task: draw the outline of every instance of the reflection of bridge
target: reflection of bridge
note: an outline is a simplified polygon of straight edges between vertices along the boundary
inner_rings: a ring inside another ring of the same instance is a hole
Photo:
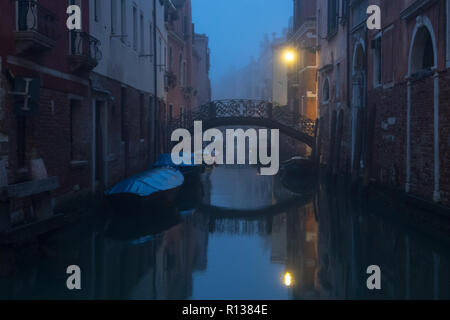
[[[184,115],[180,118],[172,120],[171,128],[186,128],[192,131],[193,121],[202,121],[203,125],[203,130],[225,126],[255,126],[264,127],[270,129],[278,129],[286,135],[300,141],[313,148],[315,144],[316,126],[316,121],[302,116],[289,111],[286,106],[276,106],[270,102],[258,100],[217,100],[201,106],[195,111],[189,114]]]
[[[218,207],[210,205],[202,204],[200,207],[200,211],[211,216],[215,218],[240,218],[244,217],[247,219],[255,218],[258,219],[262,216],[270,215],[275,215],[279,213],[284,212],[292,208],[298,207],[302,207],[307,204],[310,203],[313,195],[311,191],[311,194],[307,194],[300,196],[294,196],[281,202],[272,205],[264,208],[254,209],[255,210],[247,209],[235,209]]]

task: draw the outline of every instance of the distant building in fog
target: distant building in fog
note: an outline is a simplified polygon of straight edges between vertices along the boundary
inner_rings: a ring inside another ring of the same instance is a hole
[[[294,0],[294,16],[291,29],[288,38],[288,45],[296,49],[297,53],[296,63],[288,69],[288,104],[292,112],[299,114],[311,119],[317,119],[317,74],[316,51],[316,0]]]
[[[272,101],[276,104],[283,106],[288,104],[288,82],[287,71],[288,73],[287,65],[283,62],[282,58],[285,47],[284,42],[283,44],[275,45],[273,47],[273,67],[272,90]]]
[[[271,39],[266,35],[260,46],[260,53],[258,58],[251,57],[250,62],[245,66],[239,69],[231,68],[230,72],[226,74],[216,83],[214,93],[214,99],[257,99],[269,101],[273,101],[274,89],[274,74],[276,74],[276,81],[281,81],[283,84],[283,71],[278,70],[279,65],[274,59],[274,49],[279,45],[285,41],[287,33],[287,28],[279,38],[274,32]],[[282,94],[283,89],[277,88],[277,96]]]
[[[194,55],[193,65],[195,78],[196,96],[195,94],[196,100],[194,108],[202,105],[208,103],[211,99],[211,82],[209,77],[210,65],[210,56],[209,41],[208,37],[204,34],[200,34],[194,33],[194,40],[193,57]]]

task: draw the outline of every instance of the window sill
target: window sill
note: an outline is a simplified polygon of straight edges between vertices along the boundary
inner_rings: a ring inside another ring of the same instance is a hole
[[[389,81],[391,82],[387,82],[383,84],[383,89],[389,89],[394,87],[395,86],[395,82],[393,81]]]
[[[381,83],[378,83],[373,85],[373,89],[378,89],[383,87]]]
[[[70,165],[72,169],[77,169],[87,167],[89,163],[88,161],[74,160],[70,162]]]
[[[411,75],[411,81],[416,81],[424,79],[432,75],[433,75],[433,71],[430,69],[423,69],[425,70],[420,70],[416,72]]]

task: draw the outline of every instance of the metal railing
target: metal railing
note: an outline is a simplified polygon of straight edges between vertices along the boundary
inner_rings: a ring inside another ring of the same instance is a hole
[[[17,0],[17,11],[18,31],[23,32],[30,31],[34,31],[39,33],[53,40],[56,40],[57,36],[56,14],[41,5],[37,1],[29,0]]]
[[[85,32],[79,31],[71,31],[71,56],[79,56],[91,59],[97,62],[102,59],[102,53],[100,49],[100,41],[94,37]]]
[[[184,113],[182,117],[178,118],[173,118],[170,122],[168,127],[173,130],[177,128],[187,128],[192,126],[194,120],[206,121],[219,118],[245,118],[268,119],[281,125],[285,126],[302,133],[310,137],[314,137],[315,133],[316,121],[305,117],[299,114],[291,112],[287,106],[277,106],[270,102],[259,100],[251,100],[240,99],[236,100],[223,100],[213,101],[205,105],[199,107],[193,112]]]

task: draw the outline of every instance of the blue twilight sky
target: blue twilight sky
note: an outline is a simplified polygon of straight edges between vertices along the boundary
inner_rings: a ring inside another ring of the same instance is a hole
[[[259,44],[267,33],[271,39],[273,31],[280,35],[284,27],[288,27],[289,19],[292,15],[293,5],[293,0],[192,0],[192,7],[193,21],[197,33],[204,33],[209,36],[211,53],[211,78],[213,82],[225,73],[232,66],[238,68],[246,65],[251,56],[257,57],[259,52]]]

